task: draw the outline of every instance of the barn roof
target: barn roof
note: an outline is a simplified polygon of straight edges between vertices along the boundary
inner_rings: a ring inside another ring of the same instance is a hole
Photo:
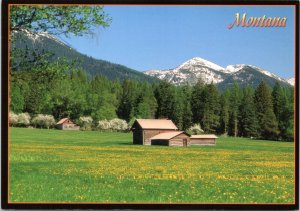
[[[155,139],[168,140],[174,137],[176,137],[176,136],[181,134],[185,132],[181,131],[177,131],[175,132],[171,132],[161,133],[150,138],[151,140]]]
[[[136,122],[144,129],[172,129],[176,130],[178,129],[174,123],[170,120],[166,119],[136,119]]]
[[[62,124],[67,120],[70,118],[64,118],[62,119],[58,122],[55,124]]]
[[[212,134],[206,134],[202,135],[193,135],[190,137],[191,139],[196,138],[218,138],[216,135]]]

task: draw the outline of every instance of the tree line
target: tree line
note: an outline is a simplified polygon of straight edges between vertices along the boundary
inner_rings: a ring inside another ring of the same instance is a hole
[[[294,110],[293,88],[282,87],[278,82],[272,89],[263,80],[257,88],[249,86],[241,88],[236,82],[230,87],[220,92],[214,84],[204,84],[200,79],[194,87],[189,85],[175,86],[165,81],[154,84],[127,79],[122,81],[116,80],[109,80],[103,76],[98,75],[89,80],[84,70],[79,70],[71,63],[63,59],[52,62],[41,62],[28,70],[10,71],[10,109],[15,113],[28,112],[32,117],[41,114],[50,114],[57,120],[65,117],[69,117],[74,120],[78,120],[82,117],[90,116],[93,120],[95,128],[100,120],[111,120],[117,118],[130,122],[137,118],[167,118],[173,120],[180,130],[187,130],[193,126],[200,125],[204,133],[212,133],[233,136],[250,137],[277,140],[293,140],[294,134],[293,124]]]

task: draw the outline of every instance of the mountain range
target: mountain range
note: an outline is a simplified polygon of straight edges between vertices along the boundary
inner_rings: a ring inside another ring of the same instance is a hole
[[[185,62],[177,67],[173,69],[163,70],[150,70],[143,72],[148,75],[156,77],[162,80],[166,80],[171,83],[176,85],[180,85],[188,83],[193,85],[200,79],[205,83],[211,83],[217,84],[218,88],[222,88],[233,85],[234,81],[235,81],[241,86],[251,85],[256,87],[264,79],[269,85],[273,86],[277,82],[285,86],[293,85],[294,79],[287,80],[280,77],[270,72],[258,67],[251,65],[243,64],[229,65],[225,68],[212,62],[206,60],[198,57],[195,57]]]
[[[277,82],[285,86],[294,86],[294,78],[286,80],[258,67],[251,65],[244,64],[230,65],[225,68],[214,63],[198,57],[193,58],[173,69],[163,70],[149,70],[144,72],[140,72],[119,64],[115,64],[110,62],[90,57],[79,52],[58,38],[47,33],[43,33],[33,34],[25,31],[14,34],[15,38],[14,47],[17,48],[30,49],[36,52],[51,52],[53,55],[52,59],[54,60],[60,57],[64,57],[70,60],[74,60],[79,61],[78,66],[86,71],[88,76],[92,77],[96,75],[102,75],[112,80],[118,80],[131,79],[141,81],[146,81],[154,84],[160,80],[166,80],[171,83],[176,85],[180,85],[188,83],[192,85],[196,83],[200,79],[206,83],[214,83],[221,89],[232,85],[236,81],[241,86],[250,85],[257,86],[264,79],[271,87]]]

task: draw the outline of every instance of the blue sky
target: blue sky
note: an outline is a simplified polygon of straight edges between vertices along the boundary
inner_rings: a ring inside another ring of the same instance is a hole
[[[231,64],[250,64],[263,68],[284,78],[294,77],[295,50],[294,37],[294,7],[290,6],[105,6],[105,11],[112,19],[111,26],[104,29],[99,27],[95,31],[95,36],[62,38],[80,52],[93,57],[124,65],[139,71],[143,71],[151,69],[166,69],[173,68],[194,57],[200,57],[224,67]],[[255,28],[234,26],[230,31],[227,24],[234,22],[236,13],[246,13],[248,17],[261,17],[265,15],[269,17],[287,17],[286,27],[259,27]]]

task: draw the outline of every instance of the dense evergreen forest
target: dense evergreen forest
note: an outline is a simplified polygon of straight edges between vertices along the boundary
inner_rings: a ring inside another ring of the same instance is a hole
[[[10,71],[10,109],[15,113],[27,112],[33,117],[39,114],[46,114],[53,115],[56,120],[66,117],[76,120],[84,116],[91,116],[95,125],[100,120],[118,118],[131,122],[136,118],[168,118],[174,121],[180,130],[186,130],[196,124],[200,125],[204,133],[214,133],[222,135],[250,137],[277,140],[293,140],[294,133],[293,128],[294,109],[293,88],[282,87],[278,82],[272,89],[263,81],[255,88],[249,86],[241,88],[236,84],[232,87],[219,91],[214,84],[204,84],[200,79],[195,86],[175,86],[163,81],[154,84],[126,79],[122,81],[117,80],[113,81],[101,76],[96,76],[90,79],[83,70],[78,69],[66,60],[61,59],[54,62],[42,62],[33,66],[30,71]]]

